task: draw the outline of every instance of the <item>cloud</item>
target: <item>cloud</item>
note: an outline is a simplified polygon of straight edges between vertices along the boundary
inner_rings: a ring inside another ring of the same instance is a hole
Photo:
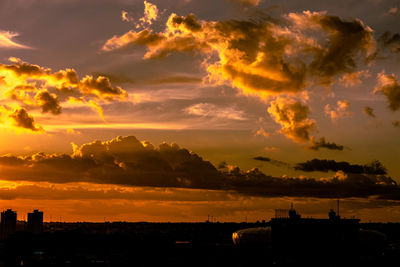
[[[92,189],[97,184],[106,184],[133,187],[141,186],[150,187],[220,190],[241,195],[268,197],[287,196],[302,196],[327,198],[344,197],[365,197],[374,196],[387,199],[399,199],[400,189],[392,179],[379,173],[383,166],[374,162],[370,164],[363,165],[364,172],[369,173],[356,176],[348,174],[343,174],[330,178],[319,179],[311,178],[290,178],[274,177],[266,175],[257,169],[243,171],[236,167],[230,167],[228,172],[218,171],[210,162],[206,161],[196,154],[174,144],[163,143],[157,147],[146,141],[141,142],[133,136],[118,137],[108,141],[96,141],[79,146],[73,145],[73,154],[53,154],[39,153],[28,156],[20,156],[6,155],[0,156],[0,165],[2,169],[2,179],[13,181],[48,182],[58,184],[89,182],[93,184]]]
[[[36,125],[34,118],[30,115],[28,113],[25,108],[19,108],[21,109],[17,109],[12,113],[8,116],[13,119],[16,126],[34,131],[43,131],[43,129],[39,126]]]
[[[54,94],[50,94],[49,92],[42,90],[37,93],[35,97],[36,101],[37,101],[39,106],[41,106],[42,110],[43,113],[50,112],[55,115],[60,114],[61,112],[61,108],[60,103],[56,95]]]
[[[253,157],[254,160],[266,162],[276,166],[282,167],[281,166],[289,167],[289,164],[288,163],[277,160],[272,159],[267,157],[261,156],[256,156],[258,157]]]
[[[362,83],[361,78],[371,77],[368,71],[367,70],[363,70],[361,71],[349,73],[344,74],[338,81],[346,87],[349,87],[357,85]]]
[[[366,72],[358,71],[358,65],[369,62],[376,51],[375,42],[372,30],[358,19],[346,20],[320,12],[305,11],[301,13],[289,13],[275,19],[266,17],[257,21],[251,20],[232,20],[220,21],[200,20],[193,14],[182,16],[172,13],[168,19],[163,30],[157,32],[147,28],[140,31],[131,30],[119,36],[114,36],[105,42],[102,48],[104,52],[118,51],[127,53],[137,46],[144,46],[147,50],[143,58],[147,60],[163,58],[178,52],[190,53],[203,59],[202,67],[206,70],[208,76],[204,80],[216,85],[228,84],[238,89],[244,94],[251,94],[267,101],[276,97],[295,95],[304,100],[305,90],[313,85],[331,86],[338,78],[350,85],[358,82],[361,76],[365,76]],[[296,142],[304,142],[310,140],[310,131],[316,128],[315,121],[308,118],[308,107],[300,103],[283,105],[282,101],[274,100],[268,110],[276,122],[282,125],[281,133]],[[287,116],[297,112],[301,115]],[[299,111],[288,111],[297,107]]]
[[[342,151],[344,148],[344,146],[336,144],[337,143],[331,142],[327,142],[324,137],[322,137],[317,141],[316,142],[315,137],[312,137],[311,140],[311,144],[308,148],[312,150],[318,150],[321,148],[325,148],[331,150],[337,150]]]
[[[386,96],[388,103],[389,103],[388,108],[392,111],[397,111],[400,107],[400,84],[395,74],[387,75],[386,75],[384,71],[381,71],[377,76],[377,85],[374,90],[374,94],[380,93]]]
[[[193,115],[205,117],[212,117],[224,119],[237,120],[246,120],[245,115],[244,117],[244,112],[233,107],[218,107],[213,104],[205,103],[198,103],[200,104],[195,104],[188,107],[184,109],[184,112],[188,114]]]
[[[122,10],[121,13],[121,17],[122,21],[129,22],[133,20],[134,19],[130,17],[128,12],[124,10]]]
[[[9,116],[14,121],[13,125],[26,129],[34,131],[40,129],[33,125],[33,117],[27,113],[40,108],[43,113],[49,112],[53,115],[58,115],[63,111],[62,106],[66,105],[70,106],[84,106],[92,108],[99,113],[100,117],[104,120],[103,111],[100,104],[116,101],[124,101],[127,97],[126,91],[117,86],[113,86],[108,78],[104,76],[93,77],[88,75],[80,80],[75,70],[71,69],[60,70],[54,73],[51,69],[24,62],[17,58],[9,58],[10,64],[0,64],[0,72],[2,91],[0,95],[0,100],[3,103],[2,108],[3,113],[11,112],[9,107],[19,110],[18,112]],[[7,123],[7,118],[3,116],[3,123]]]
[[[79,146],[73,145],[73,151],[72,155],[39,153],[28,156],[20,156],[6,155],[0,156],[0,165],[2,169],[2,179],[13,181],[48,182],[58,184],[80,182],[88,182],[94,184],[106,184],[133,187],[142,186],[153,187],[221,190],[242,195],[246,195],[266,197],[287,196],[301,196],[331,198],[338,197],[359,197],[378,196],[378,198],[399,199],[400,188],[390,177],[384,176],[385,170],[382,164],[376,161],[365,165],[353,165],[327,161],[331,165],[322,169],[323,160],[311,161],[312,170],[338,170],[343,169],[347,171],[354,169],[361,175],[339,174],[333,178],[316,179],[312,178],[291,178],[274,177],[266,175],[257,169],[243,171],[236,167],[229,166],[229,172],[220,172],[209,162],[204,160],[196,154],[174,144],[163,143],[157,147],[146,141],[141,142],[133,136],[118,137],[108,141],[96,141]],[[310,162],[296,164],[304,170],[310,169]],[[262,156],[262,160],[273,164],[278,162]]]
[[[301,92],[308,84],[307,80],[326,85],[332,84],[335,76],[354,72],[356,68],[356,58],[367,59],[373,51],[375,45],[371,29],[367,27],[359,20],[344,21],[337,17],[329,16],[324,13],[306,11],[302,13],[292,13],[285,15],[279,20],[264,20],[259,22],[234,20],[222,21],[212,21],[198,20],[194,14],[183,16],[171,14],[163,31],[156,33],[149,29],[138,31],[132,30],[120,36],[115,36],[106,41],[102,49],[104,51],[127,49],[132,46],[143,45],[147,47],[146,59],[162,58],[174,52],[185,52],[198,53],[206,57],[206,61],[203,65],[207,71],[209,80],[218,84],[223,83],[229,83],[246,93],[256,94],[262,97],[279,94],[283,92]],[[319,35],[327,37],[315,39]],[[312,58],[306,62],[304,58]]]
[[[32,48],[18,43],[12,40],[15,37],[20,36],[18,35],[20,34],[7,31],[0,31],[0,48],[17,49],[30,49]]]
[[[159,10],[158,12],[158,10],[157,6],[149,2],[145,1],[144,2],[144,7],[145,5],[144,12],[144,16],[139,19],[139,23],[136,26],[136,28],[145,27],[151,26],[153,22],[157,20]]]
[[[398,13],[399,12],[399,8],[397,7],[393,7],[389,9],[388,13],[394,15]]]
[[[315,125],[315,121],[308,118],[309,113],[309,107],[296,100],[284,98],[277,98],[276,100],[272,101],[268,111],[276,122],[282,125],[280,132],[289,138],[296,142],[305,142],[310,140],[310,132],[314,129]]]
[[[389,32],[385,32],[379,39],[380,43],[385,47],[383,48],[389,48],[391,51],[392,52],[397,54],[400,55],[400,33],[392,34]]]
[[[368,106],[364,107],[363,110],[364,114],[365,114],[370,117],[375,118],[376,118],[376,115],[374,113],[374,109]]]
[[[394,127],[400,127],[400,121],[393,121],[392,123]]]
[[[335,107],[331,107],[330,103],[326,105],[324,109],[325,113],[326,114],[330,117],[332,121],[335,121],[341,118],[352,116],[354,113],[350,111],[350,102],[346,100],[341,100],[337,101],[337,106]]]
[[[228,0],[229,2],[236,3],[240,4],[244,6],[258,6],[260,4],[261,0]]]
[[[281,150],[277,147],[265,147],[264,150],[269,152],[274,151],[276,151]]]
[[[258,129],[255,133],[256,137],[257,136],[269,137],[271,134],[265,130],[265,129],[261,127],[261,128]]]
[[[370,163],[363,165],[354,164],[354,165],[347,162],[338,162],[334,160],[328,160],[314,159],[312,160],[296,164],[294,168],[295,170],[299,170],[308,172],[317,171],[325,172],[332,171],[342,171],[346,173],[361,174],[366,174],[383,175],[387,174],[386,169],[383,164],[376,160]]]

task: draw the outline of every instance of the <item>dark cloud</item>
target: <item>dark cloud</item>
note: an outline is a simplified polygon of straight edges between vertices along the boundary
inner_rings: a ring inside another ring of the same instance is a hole
[[[87,182],[101,184],[108,184],[132,186],[164,187],[221,190],[240,194],[265,197],[280,196],[337,197],[363,197],[376,196],[380,198],[399,199],[400,189],[392,179],[383,175],[383,166],[378,162],[359,166],[341,163],[329,162],[329,166],[323,169],[349,169],[359,173],[347,174],[339,172],[334,178],[325,179],[303,178],[284,178],[268,176],[256,168],[245,172],[236,167],[229,166],[229,171],[225,172],[218,171],[210,162],[204,160],[196,154],[174,144],[163,143],[158,148],[147,142],[141,142],[133,136],[120,137],[107,141],[96,141],[85,144],[79,147],[74,145],[74,151],[72,155],[39,153],[31,156],[16,156],[6,155],[0,157],[3,179],[33,181],[45,181],[53,183]],[[296,166],[309,166],[304,163]],[[345,166],[340,168],[336,165]]]
[[[374,118],[376,118],[376,115],[374,113],[374,109],[368,106],[367,106],[363,108],[363,112],[368,116]]]
[[[385,32],[385,33],[381,35],[379,39],[378,39],[382,45],[386,48],[388,48],[392,51],[390,52],[397,53],[399,56],[400,54],[400,34],[398,33],[393,34],[389,32]]]
[[[80,88],[82,92],[88,94],[92,94],[96,96],[111,100],[115,97],[117,96],[118,97],[123,96],[121,97],[126,97],[126,93],[124,90],[117,86],[112,86],[109,77],[99,76],[95,78],[91,76],[85,76],[80,82]]]
[[[230,181],[230,187],[238,193],[253,196],[287,196],[308,197],[331,198],[364,197],[375,196],[375,198],[400,200],[400,188],[392,178],[380,175],[346,174],[340,173],[333,178],[325,179],[303,178],[280,178],[268,176],[256,169],[245,172],[236,169],[226,174]]]
[[[288,167],[289,165],[288,163],[277,160],[272,159],[267,157],[259,156],[253,158],[254,160],[266,162],[276,166],[284,166]]]
[[[315,159],[301,163],[297,163],[293,169],[309,172],[316,171],[328,172],[329,171],[342,171],[346,173],[363,174],[369,174],[382,175],[387,174],[386,169],[379,161],[374,161],[368,164],[362,165],[354,164],[354,165],[347,162],[338,162],[334,160],[328,160]]]
[[[20,127],[34,131],[42,131],[43,129],[39,126],[36,125],[34,118],[30,115],[28,113],[25,108],[21,108],[17,109],[12,113],[8,116],[13,119],[16,126]]]
[[[50,112],[55,115],[60,114],[62,109],[60,105],[60,102],[55,94],[50,94],[49,92],[45,91],[41,90],[43,91],[39,91],[35,97],[36,100],[41,108],[43,113]]]
[[[400,127],[400,121],[393,121],[392,123],[394,127]]]
[[[228,167],[227,162],[225,161],[223,161],[219,163],[217,167],[219,169],[224,169]]]
[[[331,142],[327,142],[324,137],[322,137],[317,141],[315,141],[315,138],[311,138],[311,146],[307,147],[310,149],[314,150],[318,150],[321,148],[325,148],[331,150],[337,150],[342,151],[344,148],[344,146],[336,144],[337,143]]]
[[[329,85],[333,82],[332,79],[335,75],[345,73],[351,73],[355,71],[357,65],[354,57],[363,50],[369,50],[373,49],[371,42],[373,39],[373,31],[367,27],[359,20],[346,21],[336,16],[331,16],[323,15],[321,16],[316,16],[313,18],[322,28],[328,35],[328,40],[327,45],[315,51],[316,55],[315,60],[311,63],[310,68],[311,73],[321,78],[321,82]]]

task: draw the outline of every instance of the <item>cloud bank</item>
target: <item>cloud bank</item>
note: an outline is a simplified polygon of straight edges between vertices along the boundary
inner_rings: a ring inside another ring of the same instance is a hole
[[[29,156],[22,156],[4,155],[0,157],[0,165],[2,169],[1,180],[60,183],[85,182],[96,184],[111,184],[136,187],[135,186],[221,190],[244,195],[267,197],[282,196],[302,196],[328,198],[339,197],[368,197],[372,196],[388,199],[399,199],[400,189],[394,180],[387,176],[379,164],[364,165],[359,172],[360,166],[356,166],[333,162],[315,161],[296,164],[305,171],[311,164],[315,170],[321,170],[321,165],[328,165],[327,169],[341,171],[333,178],[301,178],[275,177],[269,176],[256,169],[243,171],[236,167],[230,167],[228,172],[218,171],[213,165],[196,154],[175,144],[162,144],[157,147],[146,141],[141,142],[133,136],[118,137],[108,141],[96,141],[79,146],[73,145],[73,154],[51,154],[39,153]],[[266,157],[257,159],[265,161]]]

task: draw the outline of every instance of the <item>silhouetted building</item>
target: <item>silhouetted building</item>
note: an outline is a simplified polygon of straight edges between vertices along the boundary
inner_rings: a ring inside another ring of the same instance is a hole
[[[43,212],[37,211],[39,210],[35,210],[31,213],[28,213],[28,231],[34,234],[41,234],[43,231]]]
[[[309,260],[330,259],[333,261],[343,261],[343,259],[351,259],[356,255],[355,251],[358,246],[359,236],[359,219],[343,219],[332,210],[329,213],[329,219],[302,218],[292,207],[288,212],[288,217],[283,216],[278,212],[279,217],[270,219],[271,229],[273,254],[279,259],[302,260]]]
[[[11,210],[12,209],[6,209],[8,210],[2,212],[1,215],[1,222],[0,226],[1,234],[1,239],[5,239],[10,235],[15,233],[16,231],[17,213]]]

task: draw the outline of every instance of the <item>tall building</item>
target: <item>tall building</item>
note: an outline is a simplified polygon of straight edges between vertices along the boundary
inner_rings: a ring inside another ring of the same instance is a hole
[[[43,231],[43,212],[37,211],[39,210],[35,210],[31,213],[28,213],[28,231],[34,234],[41,234]]]
[[[8,210],[2,212],[1,215],[1,222],[0,226],[1,234],[1,239],[5,239],[10,235],[15,233],[16,231],[17,213],[11,210],[12,209],[6,209]]]

